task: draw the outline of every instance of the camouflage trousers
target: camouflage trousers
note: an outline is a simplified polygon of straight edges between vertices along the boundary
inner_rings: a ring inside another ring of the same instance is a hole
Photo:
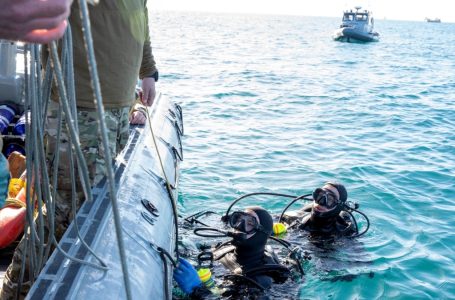
[[[54,227],[56,240],[60,239],[73,219],[72,204],[72,194],[71,171],[78,177],[77,165],[74,170],[70,170],[70,141],[69,136],[63,123],[59,144],[57,140],[58,112],[59,104],[51,101],[48,111],[45,129],[45,138],[47,165],[52,179],[52,171],[57,151],[59,151],[57,194],[55,201]],[[100,135],[96,110],[78,109],[77,113],[79,134],[79,143],[88,167],[89,176],[92,186],[96,185],[105,175],[106,167],[104,157],[104,152]],[[128,141],[129,133],[129,107],[105,110],[105,120],[108,131],[109,149],[113,159],[122,150]],[[17,291],[24,251],[26,253],[26,242],[24,237],[18,245],[13,256],[12,262],[7,269],[0,294],[0,300],[15,299]],[[30,288],[29,259],[27,254],[25,265],[25,277],[21,286],[20,299],[24,298]],[[78,210],[85,198],[79,180],[76,185],[76,207]],[[49,232],[47,212],[43,210],[45,232]]]

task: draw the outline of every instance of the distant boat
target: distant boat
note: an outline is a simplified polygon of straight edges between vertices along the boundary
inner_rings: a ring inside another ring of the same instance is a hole
[[[372,12],[365,10],[361,11],[361,7],[357,5],[355,13],[353,10],[344,12],[342,22],[339,29],[335,31],[333,36],[334,40],[339,41],[344,41],[351,42],[357,41],[366,42],[379,41],[379,33],[374,31],[374,20],[372,16]]]
[[[426,21],[430,23],[441,23],[441,19],[437,18],[432,19],[430,18],[425,18]]]

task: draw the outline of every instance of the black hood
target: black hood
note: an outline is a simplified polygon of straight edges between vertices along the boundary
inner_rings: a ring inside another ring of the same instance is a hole
[[[327,182],[326,185],[330,185],[336,188],[340,196],[340,200],[343,204],[344,203],[347,201],[348,195],[347,191],[344,185],[340,183],[336,182]]]
[[[256,206],[247,208],[247,210],[254,211],[258,217],[263,229],[262,231],[256,231],[253,236],[247,239],[234,239],[232,243],[236,248],[235,253],[237,262],[246,270],[257,267],[263,264],[263,260],[265,248],[269,236],[271,235],[273,227],[273,220],[270,214],[264,209],[260,207]]]

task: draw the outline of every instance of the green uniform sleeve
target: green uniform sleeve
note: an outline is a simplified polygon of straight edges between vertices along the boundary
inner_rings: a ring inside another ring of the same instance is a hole
[[[157,71],[156,64],[152,53],[152,49],[150,39],[150,34],[148,18],[147,0],[145,0],[144,3],[145,23],[146,27],[145,32],[145,41],[143,47],[143,56],[139,74],[140,79],[151,76]]]

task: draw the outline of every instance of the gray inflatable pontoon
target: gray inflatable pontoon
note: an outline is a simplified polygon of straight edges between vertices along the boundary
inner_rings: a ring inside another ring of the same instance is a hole
[[[117,194],[131,289],[132,299],[164,299],[171,296],[172,286],[171,263],[166,259],[166,267],[169,272],[165,272],[163,259],[155,248],[161,247],[174,257],[175,243],[175,218],[172,200],[166,188],[149,125],[132,127],[128,144],[116,159],[115,166],[115,179],[117,187]],[[90,203],[85,202],[77,214],[77,219],[82,236],[87,244],[107,263],[109,270],[103,271],[68,259],[57,250],[52,254],[28,295],[26,299],[125,299],[126,295],[111,205],[109,198],[107,181],[103,181],[93,189],[94,201]],[[183,129],[181,108],[160,94],[149,111],[159,151],[174,199],[177,199],[178,167],[182,157],[182,141]],[[77,238],[73,221],[60,242],[60,246],[72,256],[99,264]],[[147,210],[142,203],[148,201],[155,206],[158,211]]]

